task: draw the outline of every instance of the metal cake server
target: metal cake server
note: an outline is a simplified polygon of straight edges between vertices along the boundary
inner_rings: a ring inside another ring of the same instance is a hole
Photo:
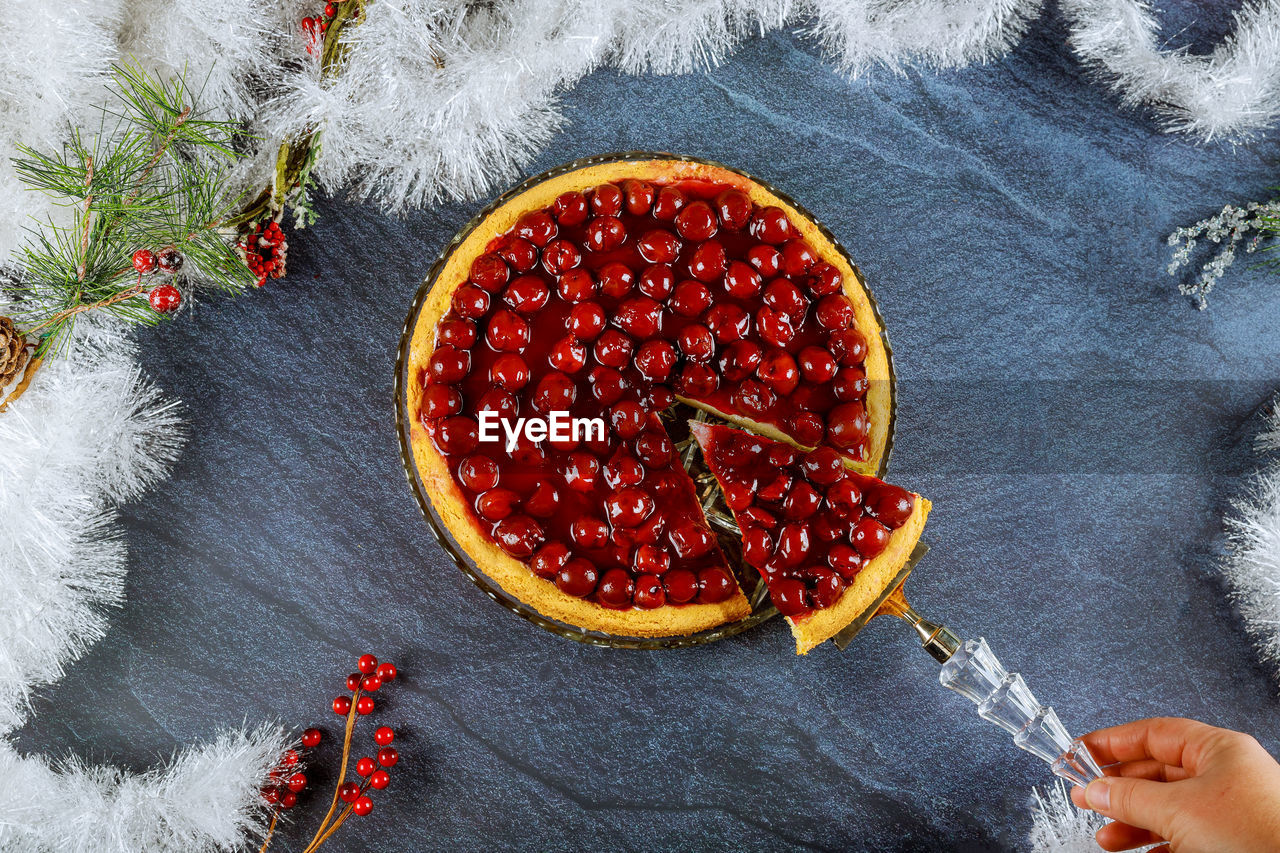
[[[837,647],[844,650],[873,617],[883,614],[895,616],[912,627],[925,650],[941,664],[939,679],[943,686],[968,698],[977,705],[979,715],[1010,733],[1016,745],[1049,763],[1054,774],[1074,784],[1083,786],[1104,775],[1083,741],[1070,737],[1053,708],[1040,705],[1019,673],[1008,673],[983,639],[963,640],[949,628],[921,617],[908,602],[903,591],[905,579],[930,547],[921,541],[884,592],[868,608],[834,638]]]

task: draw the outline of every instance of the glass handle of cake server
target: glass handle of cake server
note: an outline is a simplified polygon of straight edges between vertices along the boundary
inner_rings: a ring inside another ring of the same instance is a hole
[[[1006,671],[983,638],[960,642],[949,629],[927,623],[930,628],[937,627],[937,634],[929,638],[920,632],[926,649],[942,662],[940,681],[943,686],[968,698],[977,705],[979,715],[1010,733],[1016,745],[1049,763],[1054,774],[1074,784],[1084,786],[1104,774],[1082,740],[1070,737],[1053,708],[1040,705],[1019,674]]]

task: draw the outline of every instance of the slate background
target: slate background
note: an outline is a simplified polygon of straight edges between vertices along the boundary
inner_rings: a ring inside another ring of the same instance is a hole
[[[878,620],[846,655],[829,648],[797,660],[781,622],[706,648],[648,653],[584,648],[533,627],[485,599],[435,547],[402,475],[391,406],[392,371],[403,317],[430,261],[484,200],[392,218],[338,201],[324,202],[317,227],[291,237],[291,277],[238,301],[215,301],[143,338],[145,368],[189,409],[193,437],[172,478],[125,512],[131,556],[127,600],[107,637],[41,696],[18,747],[142,767],[221,726],[274,717],[339,733],[328,705],[358,653],[370,650],[398,662],[405,677],[381,697],[376,721],[402,728],[400,764],[373,817],[341,831],[327,850],[747,849],[1002,850],[1025,846],[1031,786],[1049,781],[1047,770],[936,683],[936,668],[901,625]],[[935,547],[908,586],[920,611],[981,635],[1076,732],[1152,714],[1188,715],[1253,732],[1277,751],[1276,690],[1253,656],[1213,574],[1224,500],[1255,463],[1247,449],[1253,414],[1280,382],[1280,286],[1263,273],[1237,269],[1203,314],[1176,293],[1162,237],[1229,202],[1255,199],[1276,181],[1276,138],[1236,148],[1168,137],[1083,77],[1051,12],[1008,59],[986,67],[847,82],[833,75],[808,42],[784,32],[753,41],[711,73],[665,78],[596,73],[564,96],[567,125],[528,173],[586,154],[642,147],[720,159],[766,178],[806,203],[854,253],[879,298],[895,350],[901,400],[891,478],[934,499],[927,540]],[[1229,30],[1229,6],[1199,10],[1187,1],[1162,11],[1173,44],[1205,50]],[[315,793],[296,814],[311,827],[324,807]]]

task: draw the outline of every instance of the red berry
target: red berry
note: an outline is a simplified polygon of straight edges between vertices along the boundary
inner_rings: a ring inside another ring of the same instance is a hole
[[[646,378],[652,381],[659,382],[665,381],[670,375],[675,366],[677,359],[674,347],[668,342],[664,340],[650,340],[642,344],[635,356],[635,364],[638,371]]]
[[[750,315],[738,305],[720,303],[713,306],[707,313],[704,319],[706,324],[720,343],[727,343],[745,338],[750,330]]]
[[[690,279],[681,282],[675,289],[669,304],[672,310],[679,315],[692,318],[699,317],[711,305],[712,299],[710,290],[701,282]]]
[[[677,336],[681,351],[685,357],[694,362],[707,362],[714,355],[715,341],[710,329],[700,324],[691,324],[684,327]],[[460,394],[458,401],[460,407],[461,401]]]
[[[490,369],[490,380],[511,392],[515,392],[521,389],[529,382],[530,374],[527,364],[518,354],[505,354],[496,358]]]
[[[372,812],[373,808],[372,800],[367,796],[361,796],[351,804],[352,812],[358,816],[366,816]]]
[[[382,680],[375,674],[363,678],[361,682],[361,689],[366,692],[376,692],[382,685]]]
[[[802,468],[810,481],[819,485],[828,486],[841,479],[844,475],[844,468],[840,455],[830,447],[819,447],[806,453],[802,462]]]
[[[303,746],[307,748],[313,748],[321,742],[323,734],[318,728],[308,728],[302,733],[301,740]]]
[[[497,252],[511,267],[520,272],[526,272],[532,269],[537,262],[538,248],[530,241],[517,236],[512,236],[507,239]]]
[[[570,537],[574,544],[582,548],[591,549],[602,547],[608,539],[608,527],[603,521],[593,518],[579,518],[570,525]],[[573,560],[562,569],[561,574],[572,565]]]
[[[604,605],[616,608],[623,608],[631,606],[634,589],[634,583],[630,574],[625,570],[617,567],[607,570],[600,580],[596,593],[597,599]]]
[[[363,676],[359,673],[353,673],[347,676],[346,685],[348,690],[354,691],[359,688]]]
[[[351,708],[351,699],[347,696],[338,696],[333,701],[333,709],[336,714],[341,715],[347,715]]]
[[[133,254],[132,261],[134,269],[141,274],[151,273],[157,267],[157,259],[155,253],[149,250],[143,249],[137,251]]]
[[[653,185],[643,181],[629,180],[624,183],[623,187],[625,198],[625,205],[627,212],[635,216],[643,216],[649,212],[655,198],[655,189]]]
[[[348,781],[341,784],[338,790],[339,797],[343,802],[352,803],[360,796],[359,791],[360,789],[357,783]]]
[[[158,268],[165,272],[173,273],[177,271],[182,267],[184,258],[175,248],[169,247],[159,251],[156,256]]]
[[[521,352],[529,343],[531,331],[528,321],[509,309],[504,308],[497,311],[491,316],[486,331],[486,340],[491,348],[499,352]]]
[[[493,532],[494,539],[505,552],[518,559],[525,560],[531,557],[544,540],[545,535],[541,526],[528,515],[519,514],[508,517],[497,524]]]
[[[378,667],[376,673],[383,683],[388,683],[394,681],[398,675],[398,671],[395,665],[389,662],[381,662]]]
[[[618,248],[625,242],[627,234],[624,224],[617,218],[613,216],[600,216],[588,223],[585,236],[585,244],[588,249],[595,252],[608,252]]]
[[[356,764],[355,770],[358,775],[362,777],[367,777],[377,768],[377,764],[372,757],[365,756],[360,758]]]
[[[288,788],[291,792],[298,793],[305,789],[307,784],[307,778],[303,772],[296,772],[289,777],[286,783]]]
[[[637,296],[628,299],[621,303],[616,310],[613,320],[616,325],[624,331],[637,338],[646,339],[656,336],[661,329],[662,307],[657,301],[645,296]],[[622,365],[611,365],[616,367]]]
[[[518,221],[513,232],[518,236],[528,241],[540,248],[546,247],[557,234],[558,230],[555,220],[547,212],[539,210],[526,213]]]
[[[570,552],[566,546],[558,542],[554,542],[545,545],[536,552],[530,562],[531,568],[537,576],[546,579],[552,579],[567,563],[570,558]]]
[[[677,604],[683,604],[692,601],[698,592],[698,582],[697,577],[691,570],[681,568],[672,570],[661,576],[667,599],[671,602]]]
[[[614,329],[607,329],[599,337],[593,349],[596,360],[602,364],[614,368],[623,368],[629,363],[633,346],[632,340],[622,333]]]
[[[438,333],[438,343],[452,346],[460,350],[469,350],[476,341],[477,334],[475,324],[467,320],[452,318],[441,323]]]
[[[372,712],[375,708],[375,703],[373,697],[366,695],[361,695],[356,703],[356,709],[358,714],[363,716]]]
[[[337,13],[337,5],[333,2],[327,2],[324,8],[324,14],[326,17],[331,19],[335,17]]]
[[[297,765],[300,759],[297,751],[290,749],[285,752],[282,759],[282,763],[284,766],[289,767]]]
[[[715,215],[708,203],[702,200],[697,200],[685,206],[675,218],[675,224],[680,236],[688,240],[698,242],[707,240],[715,234],[718,226]]]
[[[391,727],[383,726],[377,729],[375,733],[375,742],[380,746],[388,746],[394,741],[395,735],[394,731]]]
[[[581,192],[571,191],[560,195],[553,204],[552,211],[560,225],[567,226],[575,226],[585,222],[588,215],[588,208],[586,199]]]
[[[910,516],[914,508],[914,495],[901,488],[887,484],[878,484],[869,490],[866,500],[866,511],[889,529],[896,529],[902,526]]]
[[[586,348],[573,334],[563,337],[552,346],[548,359],[551,366],[557,370],[567,374],[576,372],[585,366],[587,353]]]
[[[817,257],[812,248],[808,243],[801,239],[791,239],[782,245],[782,269],[788,276],[799,277],[808,272],[817,263]]]
[[[422,401],[422,415],[432,419],[457,414],[463,409],[463,399],[460,393],[452,386],[432,382],[424,391]]]
[[[730,188],[723,191],[717,195],[715,202],[721,225],[728,230],[735,231],[741,230],[747,224],[750,219],[753,207],[750,197],[742,190]]]
[[[798,361],[799,368],[805,380],[811,383],[820,384],[830,381],[835,377],[837,369],[836,361],[826,349],[816,346],[807,346],[800,351]]]
[[[757,376],[779,394],[785,396],[790,394],[799,384],[800,375],[794,357],[782,350],[772,350],[762,361],[757,369]]]
[[[727,260],[724,246],[719,242],[712,239],[698,246],[688,258],[688,265],[690,274],[693,278],[705,282],[712,282],[725,272],[727,265]]]
[[[842,289],[842,275],[836,267],[826,262],[819,262],[812,267],[807,278],[809,290],[814,294],[820,296],[836,293]]]
[[[484,315],[489,307],[490,298],[488,292],[472,284],[465,284],[454,291],[451,301],[454,311],[461,317],[468,319],[475,319]]]
[[[624,199],[622,191],[616,186],[612,184],[604,184],[595,188],[591,196],[590,203],[592,212],[599,216],[617,216],[622,210]]]
[[[780,252],[772,246],[764,244],[758,244],[748,249],[746,256],[748,262],[765,278],[771,278],[777,275],[781,270],[782,257]]]
[[[390,784],[390,776],[385,770],[379,769],[371,774],[369,778],[369,787],[379,790],[384,789]]]
[[[290,809],[297,805],[297,795],[291,791],[285,793],[280,799],[280,805],[282,809]]]
[[[161,284],[151,289],[148,294],[148,299],[151,307],[156,313],[165,314],[174,312],[181,306],[182,296],[178,288],[170,284]]]
[[[261,795],[264,801],[273,805],[279,803],[281,796],[280,790],[276,788],[273,787],[262,790]]]

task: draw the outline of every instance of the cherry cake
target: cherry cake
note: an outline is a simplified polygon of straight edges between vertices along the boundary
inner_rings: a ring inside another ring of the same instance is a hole
[[[691,422],[692,431],[740,529],[743,560],[760,572],[768,587],[773,604],[790,622],[801,655],[833,636],[866,609],[891,580],[917,543],[931,504],[925,499],[901,488],[847,469],[837,451],[825,445],[808,451],[725,426]]]
[[[826,232],[787,201],[739,172],[700,162],[655,158],[607,161],[556,174],[521,188],[481,218],[447,253],[413,325],[407,353],[409,441],[417,471],[440,517],[480,568],[508,593],[550,618],[587,629],[628,636],[686,635],[747,616],[749,609],[659,415],[679,400],[786,447],[815,448],[853,472],[876,473],[886,449],[891,401],[889,366],[881,329],[860,276]],[[603,418],[604,436],[535,441],[521,436],[509,453],[504,432],[498,442],[480,441],[479,422],[486,411],[511,421],[565,411],[573,418]],[[827,600],[840,598],[830,581],[801,595],[806,610],[787,613],[798,626],[842,611]],[[794,585],[782,585],[780,608],[793,608]],[[846,598],[868,584],[841,576]]]

